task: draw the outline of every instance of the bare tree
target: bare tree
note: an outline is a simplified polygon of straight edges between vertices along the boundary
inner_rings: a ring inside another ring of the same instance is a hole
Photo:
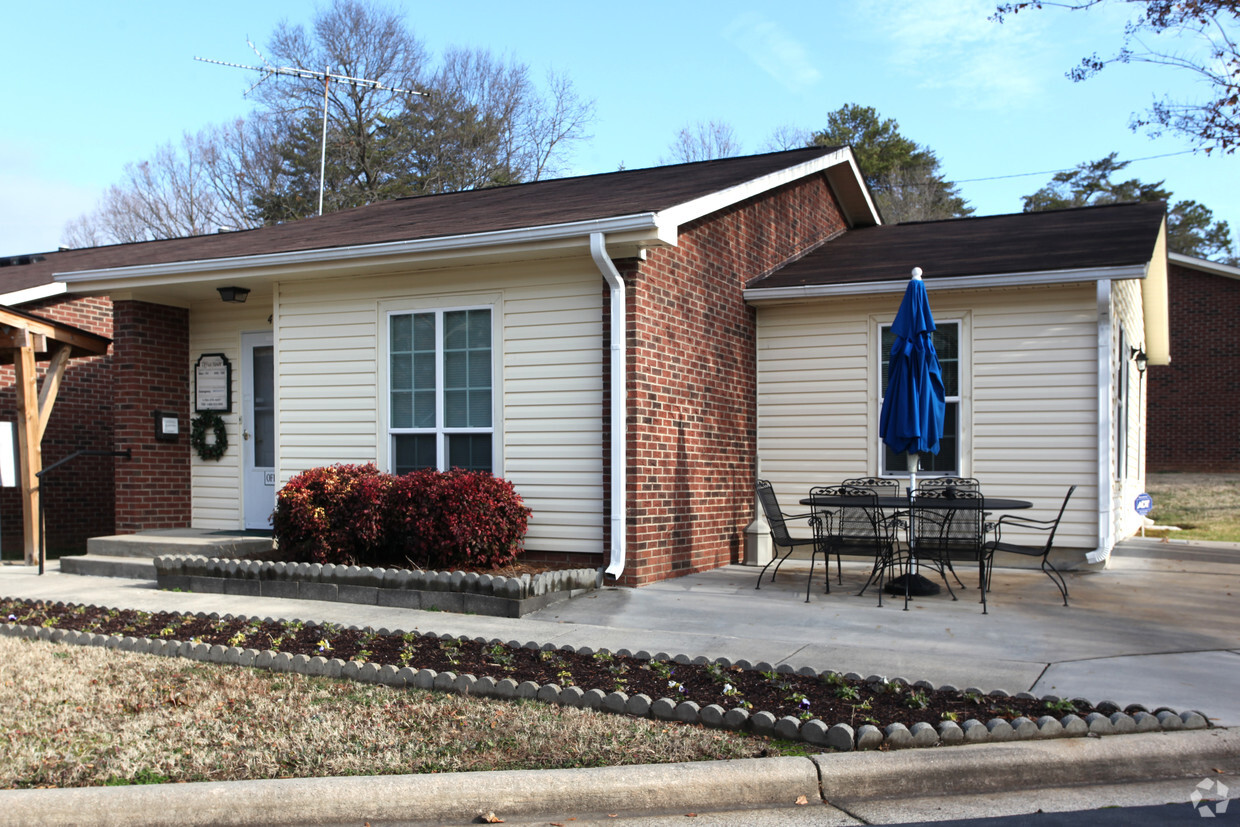
[[[199,145],[208,178],[218,202],[218,212],[221,226],[236,229],[251,228],[262,223],[255,204],[258,194],[275,190],[281,171],[279,120],[256,112],[249,118],[209,128],[199,135]]]
[[[725,122],[712,120],[707,122],[701,121],[681,129],[670,148],[672,162],[693,162],[735,156],[740,154],[742,149],[731,125]]]
[[[1005,15],[1046,7],[1056,7],[1079,13],[1097,6],[1125,4],[1135,10],[1125,26],[1120,47],[1107,58],[1093,52],[1066,74],[1074,81],[1086,80],[1111,65],[1137,62],[1169,67],[1187,73],[1205,93],[1194,100],[1176,100],[1166,97],[1156,100],[1147,114],[1133,116],[1132,129],[1148,127],[1155,136],[1166,130],[1186,136],[1208,153],[1216,149],[1232,154],[1240,144],[1240,4],[1235,0],[1066,0],[1062,2],[1025,1],[999,4],[993,17],[1001,23]]]
[[[764,145],[764,151],[780,151],[801,148],[811,145],[813,138],[812,133],[806,129],[790,125],[783,125],[775,129]]]
[[[571,145],[582,140],[593,117],[593,102],[580,98],[566,76],[549,74],[545,90],[531,80],[528,66],[510,58],[501,59],[484,50],[451,49],[435,68],[398,13],[371,0],[337,0],[316,15],[311,28],[280,23],[263,58],[273,66],[298,68],[375,81],[389,89],[334,80],[327,85],[327,132],[324,209],[329,211],[407,195],[460,190],[537,179],[557,172]],[[325,86],[322,81],[277,74],[266,77],[256,88],[257,110],[248,117],[186,137],[179,148],[161,147],[151,160],[127,166],[122,181],[107,192],[95,212],[73,221],[65,234],[72,243],[166,237],[294,220],[317,213]],[[418,96],[392,89],[418,90]]]
[[[525,160],[522,166],[529,181],[559,174],[563,170],[559,163],[563,150],[590,137],[587,131],[594,117],[594,102],[579,96],[567,75],[550,71],[547,76],[547,94],[535,95],[527,104],[521,122],[521,130],[524,134]]]
[[[208,142],[202,134],[196,136],[186,133],[179,147],[169,143],[159,146],[152,158],[124,166],[123,180],[107,190],[94,212],[71,221],[66,228],[66,237],[71,245],[83,242],[124,243],[205,233],[217,230],[225,214],[212,183],[205,152]]]

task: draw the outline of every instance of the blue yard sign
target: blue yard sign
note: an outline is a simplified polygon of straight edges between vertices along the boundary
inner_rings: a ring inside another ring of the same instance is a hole
[[[1136,497],[1134,504],[1134,508],[1137,513],[1142,516],[1146,516],[1153,508],[1153,501],[1151,496],[1147,493],[1142,493]]]

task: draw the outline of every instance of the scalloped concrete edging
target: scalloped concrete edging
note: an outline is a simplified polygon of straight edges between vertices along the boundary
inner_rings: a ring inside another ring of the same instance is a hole
[[[713,704],[701,708],[696,702],[571,687],[471,675],[327,658],[171,640],[125,637],[9,623],[0,624],[0,635],[100,647],[147,654],[374,683],[400,688],[410,687],[506,700],[521,699],[685,723],[798,741],[840,752],[915,748],[1044,739],[1206,729],[1210,726],[1202,713],[1158,708],[1152,713],[1131,705],[1126,712],[1107,700],[1091,706],[1114,711],[1057,717],[975,720],[962,722],[916,723],[910,728],[898,723],[881,728],[867,723],[856,729],[845,723],[829,725],[818,719],[807,720],[736,708],[728,710]],[[811,669],[719,658],[713,661],[725,669],[730,667],[822,677],[831,673],[818,673]],[[475,642],[592,655],[597,651],[589,647],[561,646],[475,637]],[[713,662],[708,658],[620,649],[614,655],[700,665]],[[899,683],[931,691],[936,688],[932,683],[873,675],[863,679],[868,683]],[[1029,693],[1012,694],[996,689],[988,697],[1035,698]],[[451,640],[455,636],[427,631],[419,635]],[[233,616],[199,613],[195,617],[216,620]],[[1062,699],[1047,695],[1041,699],[1053,703]],[[850,680],[862,680],[856,673],[845,673]],[[955,686],[943,685],[937,689],[956,691]]]
[[[342,602],[515,618],[598,588],[601,577],[599,569],[574,569],[511,577],[478,573],[419,571],[324,564],[291,563],[203,557],[194,555],[166,555],[153,558],[158,586],[162,589],[180,589],[185,591]]]

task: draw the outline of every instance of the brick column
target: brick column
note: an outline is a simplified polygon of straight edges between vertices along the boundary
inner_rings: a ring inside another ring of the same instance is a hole
[[[191,489],[189,383],[188,310],[136,301],[115,301],[114,306],[113,358],[115,447],[119,450],[132,449],[132,458],[115,460],[115,523],[118,534],[150,529],[189,527],[191,520]],[[153,414],[155,410],[177,413],[180,436],[176,441],[156,441]]]

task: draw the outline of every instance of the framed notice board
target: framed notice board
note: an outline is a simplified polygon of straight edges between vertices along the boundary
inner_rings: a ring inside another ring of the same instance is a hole
[[[231,363],[223,353],[201,354],[195,365],[195,412],[204,412],[231,413]]]

